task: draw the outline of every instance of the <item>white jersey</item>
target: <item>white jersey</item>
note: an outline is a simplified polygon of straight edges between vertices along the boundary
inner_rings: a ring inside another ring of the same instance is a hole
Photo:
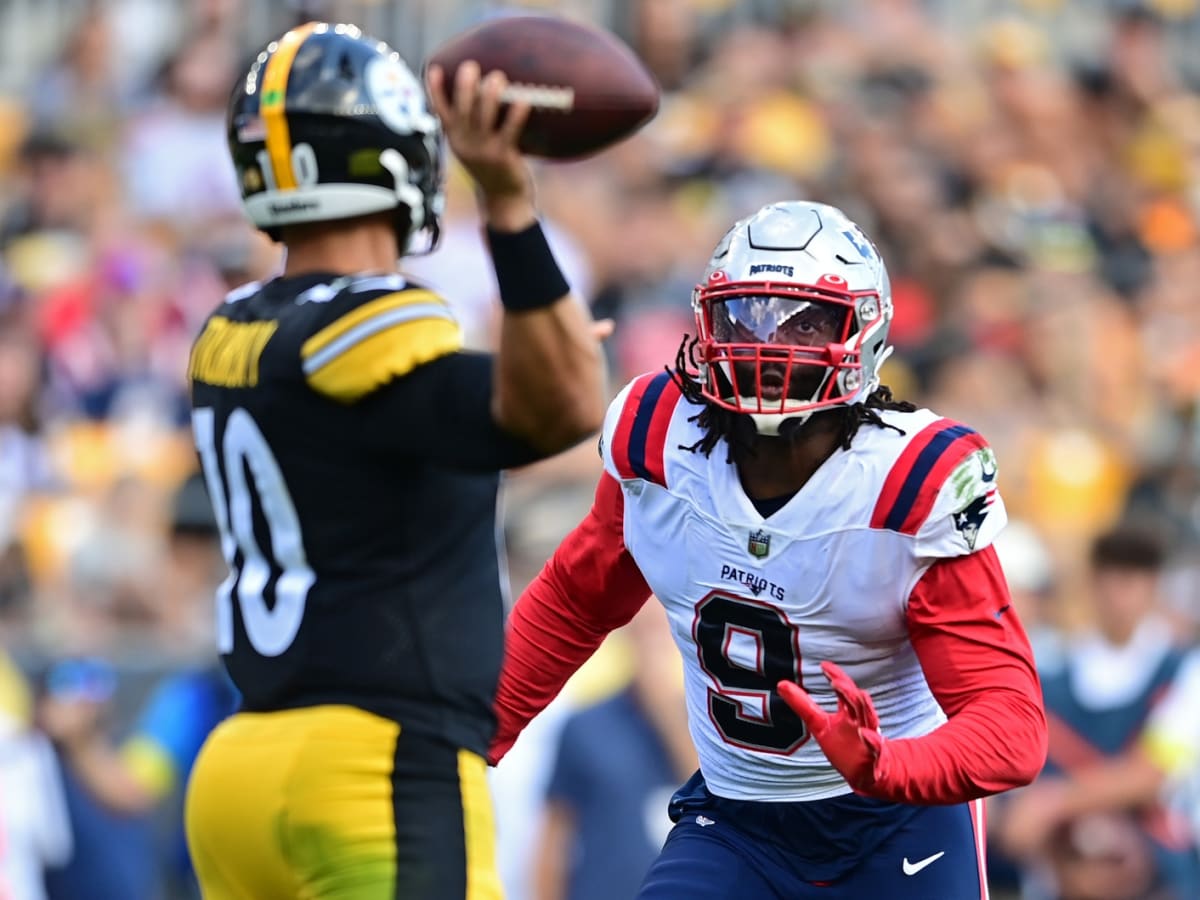
[[[1007,518],[995,485],[995,457],[985,441],[969,428],[928,411],[880,413],[892,429],[863,425],[849,450],[838,449],[785,506],[764,519],[746,495],[723,442],[708,456],[687,450],[704,436],[692,419],[701,409],[685,400],[666,372],[637,378],[613,401],[600,445],[606,471],[621,483],[624,500],[624,542],[649,586],[666,608],[683,660],[690,728],[707,786],[720,797],[761,801],[815,800],[847,793],[850,788],[773,689],[780,679],[798,680],[826,710],[836,709],[836,699],[818,665],[824,660],[836,661],[873,699],[886,738],[924,736],[945,721],[910,643],[906,620],[907,599],[920,578],[936,559],[965,555],[989,545]]]
[[[20,728],[8,715],[0,715],[0,870],[0,897],[24,900],[40,900],[45,897],[43,878],[45,868],[66,864],[72,850],[72,837],[65,800],[52,750],[45,738]]]

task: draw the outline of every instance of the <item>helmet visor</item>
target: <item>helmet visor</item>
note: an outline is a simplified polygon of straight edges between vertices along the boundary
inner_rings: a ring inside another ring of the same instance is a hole
[[[851,311],[848,304],[802,298],[753,294],[715,300],[711,306],[712,339],[720,343],[765,343],[795,346],[820,346],[843,342],[847,337]]]

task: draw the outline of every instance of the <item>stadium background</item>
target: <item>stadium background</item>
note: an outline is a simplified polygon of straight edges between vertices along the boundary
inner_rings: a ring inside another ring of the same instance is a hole
[[[670,362],[690,321],[689,292],[718,236],[736,218],[773,199],[807,197],[841,205],[876,238],[894,277],[896,355],[884,372],[897,393],[973,424],[995,444],[1013,525],[1001,551],[1041,653],[1054,654],[1058,635],[1090,623],[1086,552],[1095,534],[1130,516],[1155,525],[1170,547],[1160,604],[1183,641],[1195,639],[1200,618],[1196,563],[1200,540],[1200,175],[1200,21],[1195,2],[916,0],[594,0],[528,6],[566,10],[609,26],[636,47],[665,88],[661,115],[635,139],[588,162],[538,167],[541,202],[570,275],[597,313],[618,320],[609,348],[614,390],[633,374]],[[151,688],[165,676],[210,660],[212,556],[178,539],[203,513],[186,480],[195,467],[186,426],[185,357],[197,324],[230,285],[271,273],[278,254],[245,225],[223,146],[223,103],[242,60],[272,35],[309,14],[358,22],[417,62],[439,41],[500,7],[461,0],[277,2],[262,0],[6,0],[0,6],[0,637],[16,668],[5,677],[4,704],[13,722],[29,722],[46,675],[64,660],[98,657],[116,670],[114,708],[106,723],[117,742],[133,729]],[[598,466],[590,446],[509,479],[505,512],[513,587],[517,592],[586,508]],[[446,233],[440,252],[409,267],[456,303],[472,344],[487,346],[495,318],[494,286],[461,175],[452,171]],[[547,772],[551,726],[499,786],[506,871],[517,874]],[[618,684],[630,655],[616,645],[574,692],[596,697]],[[175,808],[168,799],[157,812],[159,833],[170,832]],[[147,869],[168,868],[167,851],[144,860]]]

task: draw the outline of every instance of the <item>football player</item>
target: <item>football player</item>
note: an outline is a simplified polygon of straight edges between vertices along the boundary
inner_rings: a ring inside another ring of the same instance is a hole
[[[693,299],[699,337],[682,348],[674,369],[635,378],[610,405],[601,444],[604,469],[592,509],[514,606],[497,700],[500,727],[490,753],[495,762],[609,631],[625,623],[653,592],[668,612],[684,664],[689,721],[701,768],[671,800],[674,829],[638,894],[644,900],[886,897],[890,900],[986,897],[982,797],[1032,781],[1045,760],[1046,724],[1030,646],[1013,612],[992,541],[1005,521],[993,451],[972,428],[895,400],[879,381],[893,310],[887,271],[875,247],[843,213],[823,204],[793,202],[770,205],[735,225],[719,243]]]
[[[491,706],[502,652],[501,566],[495,537],[498,471],[552,455],[600,428],[604,411],[602,355],[587,310],[571,295],[537,223],[530,172],[515,144],[529,108],[517,103],[500,114],[505,77],[465,63],[456,71],[452,105],[442,71],[431,71],[429,86],[439,117],[427,108],[424,89],[396,52],[347,25],[308,23],[271,42],[255,57],[230,99],[229,141],[248,215],[287,247],[281,276],[235,290],[207,321],[190,357],[195,438],[230,570],[216,597],[218,647],[245,705],[210,736],[190,780],[186,812],[189,840],[204,895],[209,900],[491,898],[499,896],[484,756],[495,725]],[[398,274],[398,258],[436,240],[442,204],[442,129],[476,185],[505,313],[496,356],[463,353],[455,318],[444,299]]]

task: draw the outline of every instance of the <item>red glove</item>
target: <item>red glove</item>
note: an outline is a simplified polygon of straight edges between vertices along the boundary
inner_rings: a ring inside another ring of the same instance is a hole
[[[804,723],[830,762],[858,793],[870,795],[876,793],[872,788],[886,778],[886,764],[889,757],[887,743],[878,730],[879,720],[869,695],[858,687],[850,677],[833,662],[823,661],[820,666],[838,697],[838,711],[833,714],[826,713],[799,684],[789,681],[780,681],[777,686],[780,696]]]

